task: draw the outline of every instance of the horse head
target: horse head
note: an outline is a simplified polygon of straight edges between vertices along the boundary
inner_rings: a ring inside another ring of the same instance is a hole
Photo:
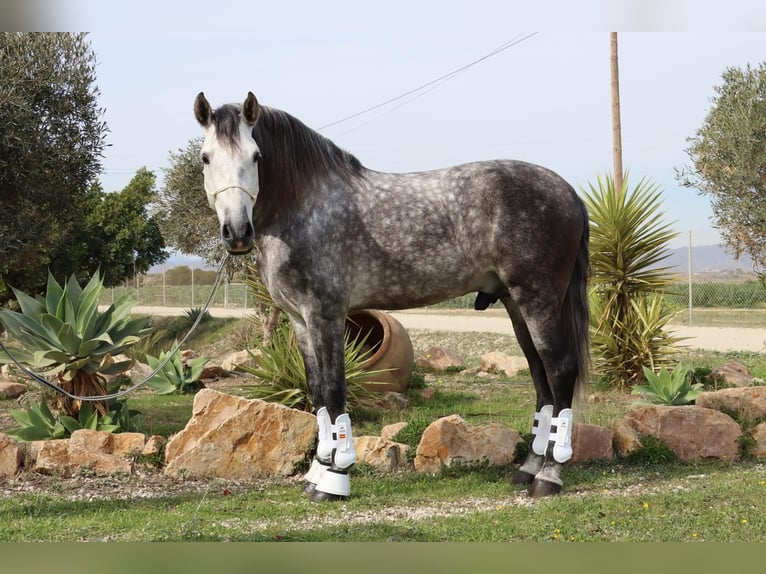
[[[242,106],[225,105],[214,111],[201,91],[194,102],[194,115],[204,131],[204,140],[201,150],[201,160],[203,164],[204,186],[210,206],[216,211],[220,225],[221,240],[228,251],[233,254],[244,254],[252,249],[254,240],[253,211],[259,189],[258,162],[262,155],[252,134],[253,128],[258,119],[260,108],[254,95],[250,91]]]

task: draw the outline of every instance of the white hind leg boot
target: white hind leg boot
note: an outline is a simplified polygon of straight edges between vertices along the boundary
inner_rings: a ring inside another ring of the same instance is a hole
[[[572,439],[572,435],[573,413],[572,409],[567,408],[560,411],[559,416],[552,419],[552,425],[556,427],[556,432],[554,436],[552,433],[550,439],[553,444],[553,457],[556,462],[563,463],[569,460],[573,454]]]
[[[351,422],[348,414],[343,414],[338,416],[332,428],[335,441],[335,447],[332,457],[332,465],[326,469],[323,475],[317,484],[311,499],[316,502],[328,500],[341,500],[347,498],[350,494],[350,483],[348,471],[357,459],[351,428]]]
[[[327,470],[331,465],[333,452],[336,442],[333,437],[333,427],[327,408],[323,407],[318,410],[316,415],[318,427],[318,443],[316,457],[313,461],[309,470],[304,477],[307,482],[305,492],[310,494],[321,480]]]
[[[533,438],[530,446],[530,450],[524,462],[519,468],[514,477],[514,484],[529,484],[540,470],[543,466],[546,450],[548,446],[552,421],[553,405],[544,405],[540,411],[535,411],[532,432]]]

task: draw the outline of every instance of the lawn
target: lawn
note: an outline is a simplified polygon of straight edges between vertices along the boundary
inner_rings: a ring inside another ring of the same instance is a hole
[[[352,498],[343,504],[314,505],[303,496],[301,477],[244,481],[176,479],[166,477],[151,462],[138,464],[135,475],[105,478],[84,474],[68,479],[25,474],[0,483],[0,540],[5,541],[446,541],[454,542],[513,541],[558,543],[596,541],[766,541],[766,467],[763,460],[746,459],[736,463],[676,461],[659,445],[651,445],[634,457],[564,467],[565,491],[558,497],[534,501],[510,482],[514,467],[456,467],[435,476],[407,472],[388,476],[360,463],[352,471]],[[528,434],[534,406],[534,390],[525,372],[513,379],[451,373],[418,373],[403,412],[364,408],[353,414],[356,434],[378,434],[383,425],[405,419],[411,426],[398,439],[416,444],[420,431],[435,418],[457,413],[473,424],[499,420]],[[142,411],[142,432],[169,435],[183,428],[191,412],[193,396],[157,396],[142,390],[129,399],[131,407]],[[478,362],[479,352],[514,349],[508,336],[417,331],[410,333],[417,353],[439,343],[462,353],[470,367]],[[607,426],[626,411],[633,398],[624,393],[599,390],[597,386],[590,390],[600,398],[578,414],[579,420]],[[697,352],[684,359],[695,365],[708,366],[723,362],[729,355]],[[216,383],[224,391],[246,395],[245,380]],[[6,411],[19,405],[15,402],[1,401],[0,429],[14,426]],[[762,369],[766,361],[762,354],[739,355],[752,368]],[[426,386],[435,389],[432,399],[421,398],[419,391]]]

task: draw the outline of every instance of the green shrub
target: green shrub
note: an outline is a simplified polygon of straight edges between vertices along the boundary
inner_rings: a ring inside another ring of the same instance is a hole
[[[169,394],[174,392],[191,393],[198,391],[203,386],[200,380],[205,364],[210,360],[205,356],[184,361],[181,357],[180,352],[175,352],[152,378],[145,384],[159,394]],[[147,363],[153,371],[168,357],[168,352],[160,352],[160,356],[156,358],[148,354],[146,356]],[[178,342],[171,347],[175,349]]]
[[[0,319],[8,334],[19,346],[11,352],[19,362],[47,377],[54,377],[61,388],[77,396],[101,396],[107,394],[106,375],[116,375],[128,369],[133,361],[114,362],[113,358],[150,333],[146,318],[130,319],[129,315],[133,302],[127,297],[119,299],[102,312],[98,310],[98,300],[104,287],[97,271],[84,288],[80,287],[74,275],[62,286],[49,274],[46,295],[33,297],[14,289],[22,313],[6,310],[0,311]],[[62,395],[58,397],[58,406],[65,414],[77,418],[81,402]],[[108,410],[106,402],[102,401],[92,405],[105,416]],[[0,362],[11,363],[11,358],[0,352]]]
[[[634,386],[631,394],[645,397],[636,403],[643,404],[668,405],[684,405],[693,403],[702,391],[704,386],[700,383],[692,383],[687,369],[677,366],[673,371],[669,371],[663,367],[656,373],[647,367],[643,369],[647,384]]]
[[[667,244],[676,234],[662,219],[660,190],[643,179],[631,190],[626,176],[620,189],[615,189],[613,177],[599,178],[597,185],[590,185],[583,198],[590,214],[591,316],[591,347],[594,358],[594,375],[605,377],[611,386],[629,388],[642,378],[641,369],[646,363],[657,367],[671,362],[676,352],[674,345],[677,339],[669,334],[668,325],[675,314],[663,299],[663,292],[676,278],[661,264],[668,254]]]
[[[256,359],[257,367],[240,366],[243,371],[256,377],[260,383],[248,387],[247,397],[283,404],[291,408],[308,411],[314,410],[306,380],[304,363],[291,327],[290,322],[279,322],[268,345],[258,344],[260,354]],[[366,337],[350,339],[347,334],[345,341],[345,371],[348,393],[347,400],[349,411],[359,406],[363,398],[369,398],[374,395],[365,387],[376,384],[371,380],[378,371],[369,371],[364,368],[364,364],[374,349],[364,349]]]

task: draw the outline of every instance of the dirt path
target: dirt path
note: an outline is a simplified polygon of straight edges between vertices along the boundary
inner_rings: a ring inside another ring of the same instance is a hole
[[[438,331],[469,332],[485,332],[513,334],[511,325],[504,310],[495,309],[479,312],[468,310],[449,310],[445,309],[431,310],[414,310],[393,312],[392,314],[406,329],[422,329]],[[766,328],[704,327],[676,326],[673,331],[675,335],[685,339],[684,343],[687,347],[718,351],[739,351],[766,352]],[[143,313],[155,315],[182,315],[188,308],[168,307],[146,307],[138,306],[133,308],[133,313]],[[210,308],[210,314],[216,317],[243,317],[250,313],[246,310],[230,308]]]

